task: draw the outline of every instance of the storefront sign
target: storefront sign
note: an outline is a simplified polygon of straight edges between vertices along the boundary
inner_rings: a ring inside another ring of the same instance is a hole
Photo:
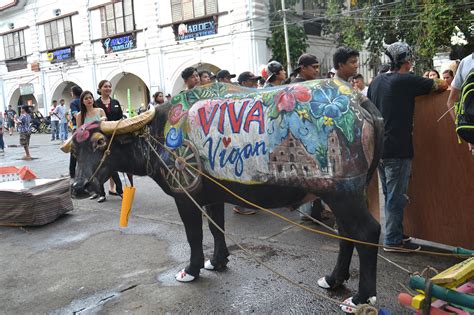
[[[196,38],[211,35],[217,34],[217,17],[211,17],[209,18],[203,19],[187,23],[177,24],[173,25],[173,30],[177,41]]]
[[[69,60],[74,59],[74,47],[69,47],[65,48],[52,51],[47,52],[47,60],[53,63],[68,61]]]
[[[31,83],[27,83],[25,84],[20,84],[19,87],[20,91],[20,95],[25,95],[34,94],[34,85]]]
[[[101,40],[105,53],[111,53],[136,48],[136,42],[135,35],[133,32],[132,34],[128,34],[120,36],[107,38],[102,40]]]

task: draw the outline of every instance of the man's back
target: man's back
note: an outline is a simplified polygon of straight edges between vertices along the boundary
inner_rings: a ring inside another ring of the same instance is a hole
[[[367,96],[377,107],[381,112],[384,119],[385,126],[384,145],[384,150],[382,158],[409,158],[413,157],[412,139],[414,100],[416,96],[427,94],[431,92],[434,84],[433,80],[421,77],[408,73],[400,73],[394,72],[380,75],[374,79],[369,88]]]

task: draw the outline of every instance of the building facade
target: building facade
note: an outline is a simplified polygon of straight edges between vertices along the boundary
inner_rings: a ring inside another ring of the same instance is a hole
[[[129,106],[135,109],[148,103],[152,94],[159,90],[174,95],[184,87],[180,74],[183,69],[190,66],[215,72],[224,68],[236,74],[246,71],[258,72],[269,60],[271,54],[266,45],[266,39],[270,36],[269,21],[269,0],[88,0],[64,1],[42,0],[2,0],[0,6],[0,110],[4,111],[11,104],[17,111],[17,106],[29,104],[47,116],[53,100],[64,99],[67,105],[71,99],[70,88],[75,84],[96,94],[98,84],[102,79],[110,80],[113,88],[113,97],[119,100],[125,110]],[[329,63],[334,47],[317,33],[309,33],[310,47],[308,51],[318,56],[323,63]],[[304,1],[297,5],[297,10],[307,12]]]

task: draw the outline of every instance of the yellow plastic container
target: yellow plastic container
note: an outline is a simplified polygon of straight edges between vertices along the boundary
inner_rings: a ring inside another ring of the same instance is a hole
[[[131,210],[135,192],[137,188],[133,187],[125,186],[123,193],[123,197],[122,201],[120,219],[120,227],[127,227],[128,225],[128,220]]]

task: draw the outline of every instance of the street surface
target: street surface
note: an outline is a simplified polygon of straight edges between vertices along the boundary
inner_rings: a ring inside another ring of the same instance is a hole
[[[219,273],[202,270],[200,279],[192,283],[178,283],[173,276],[187,264],[189,255],[184,229],[172,198],[168,196],[149,178],[135,178],[137,189],[128,228],[119,228],[120,198],[107,195],[107,201],[101,204],[87,199],[73,201],[75,209],[55,222],[41,227],[0,227],[0,314],[90,314],[237,313],[268,313],[341,314],[336,304],[312,295],[291,285],[251,259],[231,241],[227,241],[231,254],[227,270]],[[329,293],[317,286],[318,278],[330,272],[335,264],[339,241],[302,230],[259,210],[255,216],[236,215],[226,204],[226,229],[231,235],[263,261],[297,282],[303,283],[324,295],[341,301],[355,293],[358,281],[358,261],[356,252],[351,267],[351,278],[343,289]],[[50,135],[33,134],[31,140],[31,155],[37,159],[27,162],[20,160],[24,150],[18,144],[18,134],[11,136],[4,134],[7,147],[4,156],[0,156],[0,165],[28,166],[41,178],[55,178],[68,173],[69,156],[59,151],[59,141],[51,142]],[[378,287],[377,306],[390,309],[393,314],[409,314],[397,303],[397,295],[404,290],[400,284],[408,285],[408,274],[379,258],[377,281]],[[396,254],[379,251],[382,255],[413,271],[421,272],[428,264],[441,270],[458,261],[452,258],[444,258],[415,254]],[[204,246],[206,258],[211,255],[213,247],[211,234],[204,221]],[[298,222],[299,213],[282,210],[276,211]]]

